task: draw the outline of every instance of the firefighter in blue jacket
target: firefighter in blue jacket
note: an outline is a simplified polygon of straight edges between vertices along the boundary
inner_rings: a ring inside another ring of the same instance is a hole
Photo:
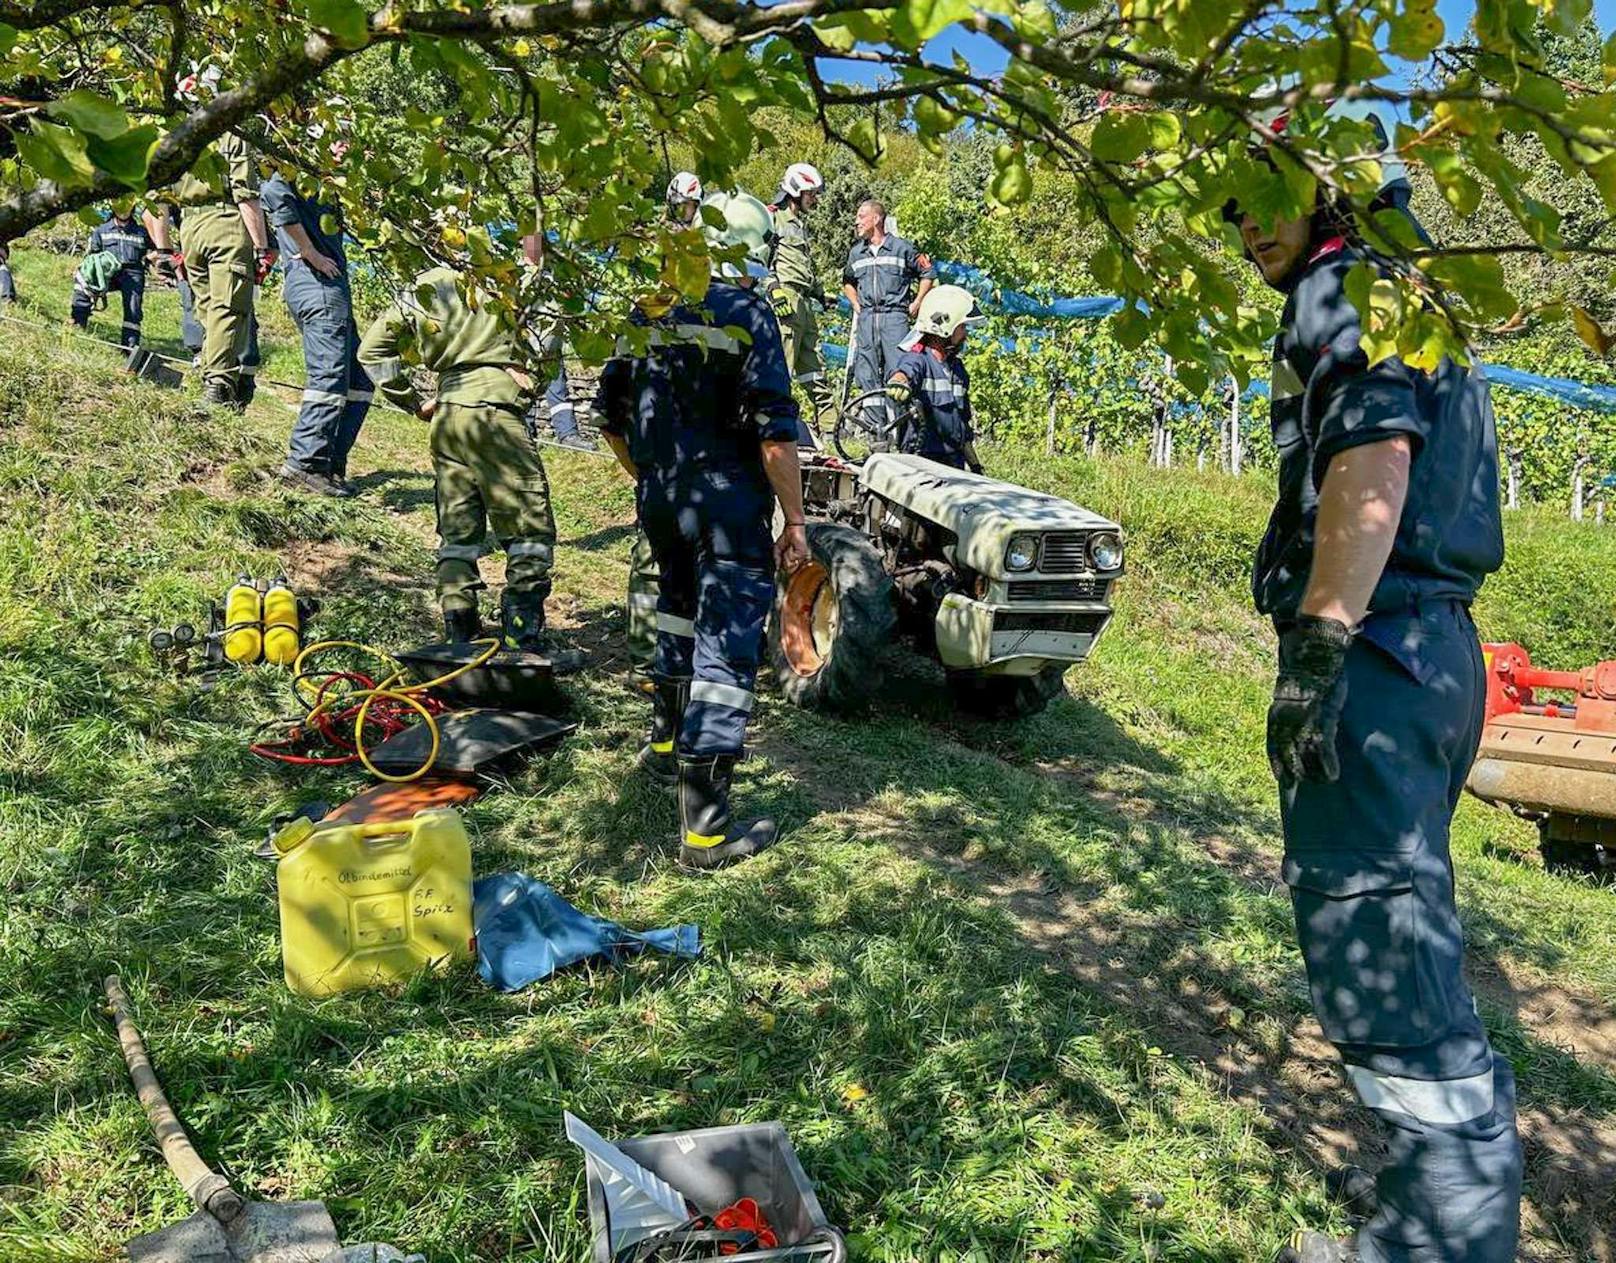
[[[751,711],[766,619],[773,599],[775,566],[794,571],[808,557],[797,450],[800,420],[776,318],[752,286],[765,272],[773,223],[766,205],[745,194],[714,194],[702,211],[725,224],[703,224],[711,248],[744,248],[746,267],[724,261],[700,305],[680,306],[650,326],[646,353],[635,356],[626,345],[602,372],[596,408],[607,441],[637,484],[637,510],[660,567],[653,726],[641,763],[658,779],[678,778],[681,864],[703,870],[752,855],[773,842],[778,828],[768,819],[737,825],[730,816],[730,783]],[[778,500],[786,525],[771,549],[769,520]]]
[[[259,198],[266,220],[276,233],[285,274],[283,291],[286,304],[301,336],[306,378],[298,419],[292,428],[288,453],[279,476],[302,489],[336,498],[352,494],[347,482],[348,458],[373,400],[373,383],[356,358],[360,339],[355,321],[339,208],[303,195],[278,173],[262,184]]]
[[[910,333],[887,384],[887,395],[898,411],[897,448],[901,451],[916,454],[944,464],[978,473],[983,469],[975,452],[973,422],[969,390],[969,376],[959,356],[969,329],[984,320],[971,293],[959,286],[946,285],[930,290],[921,302],[915,328]]]
[[[1511,1064],[1492,1050],[1462,972],[1463,947],[1449,847],[1449,823],[1478,745],[1483,716],[1483,662],[1469,607],[1481,583],[1503,559],[1495,428],[1488,385],[1480,367],[1447,359],[1426,372],[1394,356],[1370,366],[1345,284],[1354,266],[1385,264],[1358,240],[1351,213],[1323,200],[1308,217],[1267,224],[1232,203],[1226,212],[1263,279],[1286,297],[1273,355],[1271,424],[1278,457],[1278,499],[1253,569],[1255,604],[1273,619],[1280,640],[1278,673],[1268,717],[1267,750],[1279,787],[1288,883],[1315,1013],[1359,1097],[1385,1123],[1389,1142],[1372,1216],[1349,1241],[1300,1232],[1280,1256],[1289,1263],[1507,1263],[1516,1256],[1522,1166]],[[1406,205],[1391,154],[1381,206]]]
[[[110,218],[91,231],[87,252],[88,256],[106,251],[116,257],[121,265],[110,280],[106,293],[118,292],[122,307],[120,342],[126,349],[139,347],[143,311],[147,259],[155,254],[155,245],[142,221],[135,215],[132,204],[125,202],[114,205]],[[70,308],[71,320],[81,328],[87,327],[89,317],[99,295],[90,292],[79,278],[75,278]]]

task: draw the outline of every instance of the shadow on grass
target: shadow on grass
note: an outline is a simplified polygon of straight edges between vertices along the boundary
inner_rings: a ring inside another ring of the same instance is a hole
[[[999,728],[943,715],[938,722],[958,744],[954,752],[903,761],[873,786],[841,767],[831,769],[832,802],[862,835],[888,843],[943,875],[962,896],[984,896],[1011,914],[1023,945],[1107,1000],[1136,1014],[1165,1048],[1206,1066],[1232,1098],[1261,1110],[1260,1132],[1275,1145],[1295,1146],[1330,1164],[1366,1142],[1375,1149],[1372,1120],[1338,1084],[1335,1055],[1313,1029],[1294,956],[1278,968],[1254,969],[1230,948],[1255,931],[1287,945],[1294,934],[1275,860],[1246,841],[1273,828],[1272,816],[1192,783],[1175,761],[1124,732],[1108,715],[1081,698],[1062,698],[1040,720],[1039,763],[1018,768],[988,754],[1006,744]],[[1523,1069],[1522,1101],[1550,1113],[1545,1142],[1531,1147],[1530,1193],[1542,1212],[1573,1240],[1598,1241],[1616,1221],[1605,1190],[1616,1171],[1616,1086],[1607,1073],[1536,1037],[1516,1020],[1509,995],[1499,997],[1506,1014],[1493,1022],[1500,1046]],[[781,728],[764,743],[772,760],[813,769],[839,741],[860,740],[836,721],[810,720],[781,709]],[[918,699],[913,683],[924,671],[885,691],[905,717],[938,714],[936,693]],[[876,722],[868,742],[891,760],[912,739],[907,724]],[[1253,1029],[1249,1014],[1277,1017],[1281,1031]],[[820,742],[805,725],[827,722],[842,730]],[[1483,968],[1497,966],[1489,955],[1472,953]]]
[[[394,513],[405,514],[433,506],[435,502],[434,479],[430,470],[396,468],[374,470],[350,479],[350,485],[369,502],[373,502]],[[380,496],[371,494],[379,490]]]

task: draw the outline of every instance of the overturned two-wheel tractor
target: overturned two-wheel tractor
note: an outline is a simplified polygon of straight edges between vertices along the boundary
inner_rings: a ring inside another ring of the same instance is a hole
[[[1111,617],[1110,587],[1123,571],[1121,532],[1118,525],[1056,497],[900,453],[875,453],[859,464],[824,452],[802,455],[810,561],[791,576],[781,576],[768,640],[776,682],[791,703],[812,709],[855,713],[879,698],[885,653],[900,638],[944,667],[950,696],[959,709],[988,718],[1011,719],[1036,714],[1062,692],[1065,669],[1086,657]]]

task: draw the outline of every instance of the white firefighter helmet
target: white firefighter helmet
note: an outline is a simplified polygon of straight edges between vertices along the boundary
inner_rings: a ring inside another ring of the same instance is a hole
[[[799,162],[789,166],[783,175],[781,187],[788,196],[797,197],[804,193],[823,190],[825,182],[820,172],[811,164]]]
[[[703,188],[699,179],[694,173],[687,171],[680,171],[673,176],[666,189],[666,202],[671,207],[684,203],[700,203],[703,197]]]
[[[915,325],[902,344],[905,350],[918,344],[922,336],[928,335],[947,340],[962,324],[968,327],[981,324],[985,318],[981,312],[974,295],[962,287],[954,285],[941,285],[929,290],[922,300]]]
[[[725,193],[720,192],[708,196],[702,203],[701,224],[703,235],[710,248],[744,247],[747,267],[744,273],[732,263],[725,263],[715,268],[715,272],[732,279],[742,274],[760,276],[766,269],[774,233],[772,216],[766,205],[757,198],[742,192]]]

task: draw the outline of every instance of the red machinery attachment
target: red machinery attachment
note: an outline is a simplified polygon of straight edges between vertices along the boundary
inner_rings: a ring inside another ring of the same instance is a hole
[[[1483,644],[1486,667],[1486,727],[1466,786],[1478,797],[1538,822],[1546,861],[1553,867],[1616,876],[1616,661],[1605,661],[1579,671],[1552,671],[1534,667],[1520,644]]]

